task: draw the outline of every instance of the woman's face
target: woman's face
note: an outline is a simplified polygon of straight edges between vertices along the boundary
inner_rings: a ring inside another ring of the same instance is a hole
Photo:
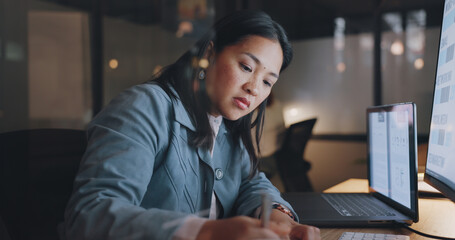
[[[258,107],[269,95],[273,85],[277,82],[283,59],[283,55],[281,47],[278,41],[272,40],[258,36],[251,36],[234,45],[225,47],[221,52],[215,54],[213,63],[207,68],[206,83],[207,93],[211,101],[211,114],[215,116],[221,115],[230,120],[236,120],[248,114]]]

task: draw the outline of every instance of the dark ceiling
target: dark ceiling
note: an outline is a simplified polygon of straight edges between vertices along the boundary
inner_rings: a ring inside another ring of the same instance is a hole
[[[444,0],[302,0],[304,1],[295,0],[283,1],[290,3],[277,5],[275,1],[262,0],[263,8],[279,22],[283,25],[293,39],[298,39],[327,36],[333,35],[334,29],[334,19],[338,17],[343,17],[346,22],[346,26],[345,33],[350,34],[373,31],[375,14],[394,12],[400,13],[404,19],[407,13],[417,10],[426,10],[426,26],[437,26],[441,25]],[[382,30],[389,30],[388,24],[381,24]]]
[[[215,10],[216,18],[239,9],[261,9],[268,13],[287,30],[291,39],[301,39],[333,35],[334,19],[342,16],[346,21],[346,33],[372,32],[374,17],[376,13],[398,12],[405,16],[408,12],[422,9],[426,11],[426,26],[440,26],[444,0],[278,0],[206,0]],[[104,15],[125,19],[140,24],[158,24],[168,21],[170,17],[177,15],[177,0],[40,0],[43,1],[52,2],[94,13],[100,12]],[[383,25],[383,30],[387,30],[387,26]]]

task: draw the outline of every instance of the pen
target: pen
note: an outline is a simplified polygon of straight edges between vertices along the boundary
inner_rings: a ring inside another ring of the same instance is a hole
[[[262,196],[262,206],[261,223],[261,227],[267,228],[268,226],[269,228],[270,216],[272,209],[272,205],[270,197],[267,193],[263,193]]]

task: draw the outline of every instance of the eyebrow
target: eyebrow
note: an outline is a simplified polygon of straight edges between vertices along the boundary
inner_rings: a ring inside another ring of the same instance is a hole
[[[256,63],[256,64],[261,65],[262,65],[261,61],[254,55],[248,52],[245,52],[243,53],[253,59]],[[273,72],[270,72],[269,74],[274,77],[278,79],[279,77],[279,75]]]

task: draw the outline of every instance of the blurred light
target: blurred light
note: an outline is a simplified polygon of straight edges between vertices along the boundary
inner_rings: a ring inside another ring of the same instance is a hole
[[[298,122],[302,119],[303,119],[301,112],[301,110],[303,111],[302,107],[300,106],[292,106],[288,107],[285,107],[283,110],[283,115],[286,128],[287,127],[288,127],[294,123]]]
[[[177,32],[176,31],[176,36],[179,38],[183,37],[185,34],[193,32],[193,24],[191,22],[187,21],[184,21],[180,22]]]
[[[197,68],[199,64],[198,58],[196,57],[192,57],[191,64],[191,65],[193,68]]]
[[[425,45],[425,34],[423,29],[415,28],[409,28],[407,31],[406,46],[413,52],[419,53],[423,53]]]
[[[421,70],[424,66],[424,60],[421,58],[417,58],[414,62],[414,66],[417,70]]]
[[[345,27],[346,23],[344,18],[337,18],[333,21],[335,22],[334,39],[334,46],[335,50],[340,51],[344,50],[345,44]]]
[[[343,18],[338,17],[340,18],[335,18],[335,20],[336,28],[344,31],[345,27],[345,19]]]
[[[341,63],[338,63],[336,67],[337,71],[341,73],[345,71],[346,70],[346,66],[344,62],[339,62]]]
[[[160,72],[162,68],[162,66],[161,65],[157,65],[157,67],[156,65],[153,71],[153,74],[156,74]]]
[[[109,67],[112,69],[116,69],[118,68],[118,64],[119,64],[117,59],[111,59],[109,62]]]
[[[297,116],[299,112],[300,111],[296,108],[292,108],[290,109],[289,110],[289,116]]]
[[[314,117],[313,113],[315,112],[311,105],[303,105],[303,104],[299,102],[300,103],[292,103],[283,105],[283,114],[285,126],[288,127],[293,124],[304,120],[310,118]]]
[[[412,53],[419,54],[423,54],[425,46],[425,35],[426,17],[426,13],[423,9],[418,11],[412,11],[407,14],[406,41],[406,46]],[[414,57],[413,55],[409,57]],[[410,58],[413,59],[415,58]]]
[[[371,51],[372,50],[374,45],[373,37],[374,36],[370,35],[362,34],[364,35],[360,35],[360,48],[363,50]]]
[[[414,23],[415,22],[418,25],[425,28],[427,20],[427,15],[425,10],[418,10],[416,11],[412,11],[407,15],[408,17],[408,21],[410,22],[409,18],[412,18]]]
[[[394,33],[399,33],[403,32],[402,22],[400,13],[387,13],[383,15],[383,18],[386,23],[387,23]]]
[[[204,69],[208,67],[209,65],[209,61],[206,59],[204,58],[200,60],[199,63],[199,67],[204,68]]]
[[[392,44],[390,50],[393,55],[402,55],[404,51],[404,47],[402,41],[398,40],[395,40]]]

